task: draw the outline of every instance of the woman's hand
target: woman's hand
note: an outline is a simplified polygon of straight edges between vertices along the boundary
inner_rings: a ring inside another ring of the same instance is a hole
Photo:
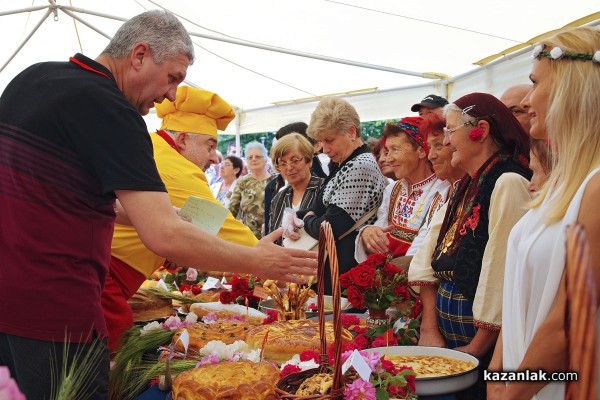
[[[386,233],[392,230],[393,226],[391,225],[383,229],[377,226],[369,226],[362,230],[361,235],[361,239],[365,248],[368,253],[387,253],[389,250],[389,241]]]
[[[421,327],[419,340],[417,344],[420,346],[447,347],[445,341],[438,328],[436,326],[431,328]]]

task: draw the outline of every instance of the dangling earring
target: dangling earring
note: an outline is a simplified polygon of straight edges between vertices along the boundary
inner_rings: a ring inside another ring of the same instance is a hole
[[[469,132],[469,137],[471,141],[478,141],[482,138],[483,134],[483,130],[479,127],[476,127]]]

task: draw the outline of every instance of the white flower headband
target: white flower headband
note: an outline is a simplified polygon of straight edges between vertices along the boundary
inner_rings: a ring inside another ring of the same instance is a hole
[[[542,56],[554,60],[558,60],[563,58],[570,59],[578,59],[586,61],[591,60],[595,62],[600,64],[600,50],[596,50],[594,54],[582,53],[565,52],[558,46],[553,48],[549,51],[544,51],[544,44],[539,44],[534,47],[533,54],[533,58],[539,60]]]

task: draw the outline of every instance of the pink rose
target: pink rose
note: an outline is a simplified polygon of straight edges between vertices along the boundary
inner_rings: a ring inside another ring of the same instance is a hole
[[[196,282],[196,281],[198,277],[198,271],[194,268],[188,268],[187,272],[186,273],[186,280],[192,282]]]
[[[14,379],[11,378],[9,368],[4,366],[0,366],[0,399],[13,400],[26,400],[26,398],[23,394],[19,389]]]

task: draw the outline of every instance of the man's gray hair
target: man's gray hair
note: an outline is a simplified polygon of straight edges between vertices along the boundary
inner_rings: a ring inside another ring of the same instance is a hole
[[[153,61],[158,64],[166,60],[171,60],[182,54],[186,55],[191,65],[195,59],[193,43],[186,29],[176,16],[167,11],[159,10],[151,10],[133,17],[122,25],[102,53],[117,59],[126,58],[137,43],[144,42],[148,44],[152,54]]]

